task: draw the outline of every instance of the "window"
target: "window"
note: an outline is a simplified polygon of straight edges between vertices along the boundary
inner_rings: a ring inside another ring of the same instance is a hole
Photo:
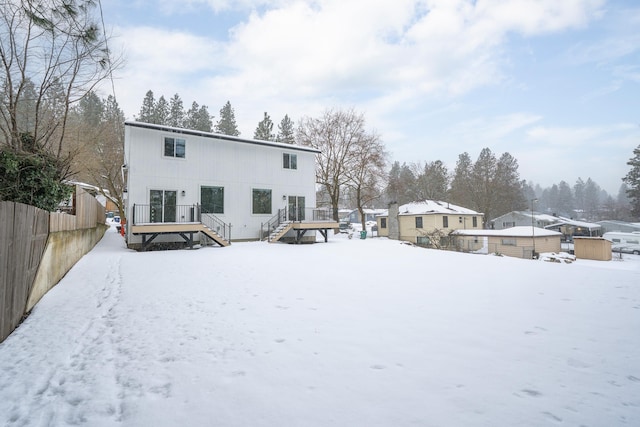
[[[283,167],[286,169],[297,169],[297,155],[295,154],[283,153]]]
[[[272,191],[268,189],[253,189],[252,198],[252,214],[271,214],[272,196]]]
[[[416,228],[423,228],[423,218],[421,217],[416,217],[415,220],[415,224]]]
[[[169,137],[164,137],[164,155],[170,157],[185,158],[186,148],[186,143],[184,139]]]
[[[381,223],[381,228],[386,229],[387,227],[387,218],[382,218],[380,219]]]
[[[176,205],[177,193],[176,191],[154,190],[150,190],[150,222],[154,223],[175,222],[176,220]]]
[[[515,222],[503,222],[503,228],[506,228],[515,227]]]
[[[217,187],[201,186],[201,213],[207,213],[224,214],[224,187]]]
[[[474,216],[472,219],[472,225],[475,229],[477,226],[477,217]]]
[[[443,216],[443,228],[448,228],[449,224],[448,226],[448,216]]]
[[[502,239],[501,240],[501,244],[504,246],[516,246],[516,239],[514,238],[504,238]]]
[[[634,239],[627,239],[626,243],[631,244],[639,244],[639,241]]]
[[[416,241],[417,245],[424,246],[428,246],[430,245],[430,241],[429,237],[423,236],[417,236]]]

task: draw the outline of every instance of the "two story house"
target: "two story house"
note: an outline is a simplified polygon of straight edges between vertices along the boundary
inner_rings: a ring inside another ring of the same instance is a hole
[[[338,228],[338,224],[326,218],[325,211],[316,210],[315,165],[317,151],[313,148],[273,142],[246,139],[230,136],[132,121],[126,121],[125,126],[125,147],[123,171],[126,182],[126,239],[129,247],[145,249],[151,243],[175,243],[190,244],[208,238],[224,247],[233,241],[259,240],[270,234],[273,240],[290,239],[300,242],[306,240],[315,241],[315,231],[319,230],[327,240],[327,229]],[[305,236],[305,231],[313,231],[312,235]]]

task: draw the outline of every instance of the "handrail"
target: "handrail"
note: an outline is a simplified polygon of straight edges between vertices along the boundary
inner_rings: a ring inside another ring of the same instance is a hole
[[[200,222],[199,217],[199,205],[156,206],[148,205],[134,204],[131,221],[132,225],[154,223],[179,223]]]
[[[261,224],[261,232],[260,239],[263,240],[269,236],[279,225],[287,220],[286,213],[286,209],[279,209],[275,216],[265,223]]]
[[[201,216],[200,216],[202,224],[203,224],[215,232],[224,239],[230,242],[231,240],[231,224],[227,224],[214,215],[210,213],[201,213]]]
[[[231,224],[227,224],[211,213],[202,213],[201,205],[197,204],[193,205],[177,205],[172,207],[168,207],[134,204],[132,215],[132,225],[163,223],[200,223],[206,226],[215,232],[227,241],[231,241]]]

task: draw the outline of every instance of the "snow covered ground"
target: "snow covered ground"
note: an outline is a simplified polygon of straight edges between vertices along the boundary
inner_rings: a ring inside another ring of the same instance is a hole
[[[640,426],[640,257],[631,255],[609,262],[583,261],[565,264],[428,250],[384,239],[348,239],[345,235],[331,236],[328,244],[304,245],[237,243],[227,248],[138,253],[127,250],[112,228],[93,251],[84,257],[36,307],[30,316],[0,347],[0,426],[177,426],[575,426]]]

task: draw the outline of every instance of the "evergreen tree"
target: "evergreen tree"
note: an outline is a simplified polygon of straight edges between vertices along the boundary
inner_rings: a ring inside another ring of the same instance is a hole
[[[601,190],[599,186],[589,177],[586,182],[584,190],[585,212],[586,218],[589,220],[594,220],[598,219],[599,214],[600,198],[600,194]]]
[[[226,135],[235,136],[239,136],[240,132],[238,130],[235,118],[234,110],[228,100],[227,102],[220,111],[219,121],[215,124],[215,132]]]
[[[197,116],[196,125],[195,129],[206,132],[212,132],[212,128],[213,124],[212,118],[208,111],[208,107],[206,105],[202,105],[198,110]]]
[[[102,100],[91,90],[87,95],[80,100],[78,104],[78,111],[81,116],[81,120],[87,125],[95,127],[101,124],[104,107]]]
[[[579,217],[583,216],[585,209],[585,184],[583,180],[579,177],[576,182],[573,189],[574,191],[575,209],[576,213]]]
[[[273,141],[275,140],[275,136],[272,131],[273,131],[273,123],[269,115],[265,111],[263,120],[259,122],[257,127],[254,133],[254,139],[260,140]]]
[[[571,217],[574,203],[573,197],[573,193],[570,186],[567,182],[563,180],[558,185],[558,205],[556,206],[557,210],[553,212],[555,212],[559,215]]]
[[[497,162],[495,156],[489,148],[484,148],[481,152],[472,169],[472,197],[473,205],[470,207],[484,214],[485,223],[494,218],[494,214],[496,202],[496,195],[494,183],[494,179],[496,174]]]
[[[495,175],[493,179],[493,193],[495,196],[495,203],[492,207],[493,213],[491,219],[509,212],[522,209],[528,205],[522,196],[522,189],[518,169],[518,161],[509,153],[505,151],[497,161]]]
[[[417,180],[410,166],[405,163],[402,164],[400,171],[400,195],[398,200],[397,200],[400,205],[412,202],[418,200],[417,188]]]
[[[450,199],[452,203],[465,207],[472,207],[472,190],[471,185],[472,179],[471,174],[473,163],[468,153],[464,151],[458,158],[451,183],[450,195]]]
[[[388,202],[398,202],[401,191],[400,176],[400,163],[396,160],[392,165],[392,166],[388,174],[387,185],[385,192],[386,197]]]
[[[193,101],[190,109],[185,113],[184,127],[188,129],[196,129],[198,118],[199,109],[200,109],[198,102]]]
[[[630,201],[631,207],[631,215],[637,219],[640,218],[640,144],[633,152],[634,156],[626,164],[632,167],[623,180],[628,187],[626,193]]]
[[[183,127],[184,123],[185,115],[183,102],[177,92],[169,101],[169,114],[167,120],[167,125],[174,127]]]
[[[447,200],[448,196],[449,177],[447,167],[439,160],[432,162],[426,162],[421,172],[416,179],[416,191],[417,200]]]
[[[293,121],[288,117],[290,116],[286,115],[282,120],[278,126],[278,134],[276,138],[277,141],[290,144],[295,144],[295,138],[294,133],[295,133]]]
[[[164,96],[162,95],[158,100],[155,105],[154,112],[154,123],[162,125],[168,125],[168,120],[170,114],[169,105]]]
[[[148,123],[156,123],[155,118],[156,102],[154,96],[153,91],[149,90],[144,97],[142,105],[138,115],[136,118],[137,121]]]

